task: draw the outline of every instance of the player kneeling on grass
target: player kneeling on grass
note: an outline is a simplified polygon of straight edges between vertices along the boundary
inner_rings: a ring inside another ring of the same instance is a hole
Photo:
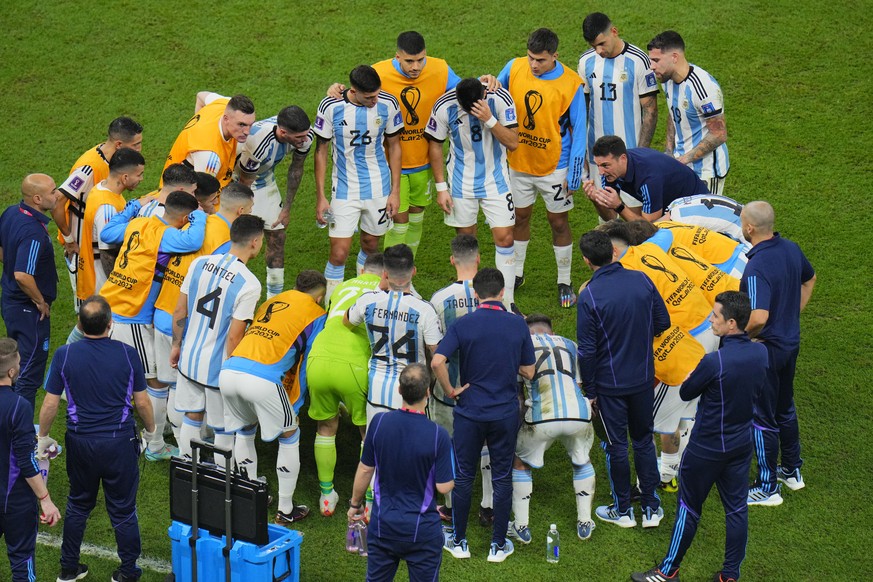
[[[577,536],[583,540],[589,539],[595,526],[591,518],[591,511],[596,474],[588,456],[595,436],[590,421],[590,407],[579,386],[577,378],[576,344],[570,340],[552,333],[551,319],[544,315],[534,314],[526,317],[537,359],[533,378],[525,383],[525,410],[524,421],[518,435],[512,478],[513,487],[512,504],[515,520],[509,524],[508,534],[524,544],[530,543],[532,537],[528,527],[529,505],[533,487],[531,468],[542,468],[545,453],[556,440],[560,440],[570,456],[573,467],[573,483],[576,494],[577,516]]]
[[[293,505],[293,496],[300,468],[298,420],[297,413],[303,402],[305,388],[300,385],[300,366],[316,334],[323,328],[325,311],[319,305],[324,297],[326,281],[318,271],[304,270],[297,276],[295,288],[276,295],[257,310],[254,320],[228,360],[224,362],[219,378],[220,392],[224,402],[225,431],[236,432],[234,455],[238,466],[252,478],[257,478],[257,455],[254,443],[255,428],[260,424],[262,441],[270,442],[279,437],[279,447],[276,468],[279,485],[279,504],[276,523],[290,524],[306,517],[310,509],[304,505]],[[283,384],[283,379],[289,370],[296,370],[294,392],[290,397]]]

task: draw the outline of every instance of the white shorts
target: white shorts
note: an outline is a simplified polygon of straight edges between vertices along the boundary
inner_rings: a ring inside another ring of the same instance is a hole
[[[157,379],[157,360],[155,352],[153,324],[129,324],[113,321],[110,333],[110,338],[120,341],[134,348],[137,352],[143,365],[146,379]]]
[[[154,339],[157,379],[161,382],[167,384],[173,384],[177,382],[177,370],[170,365],[170,353],[172,346],[172,337],[156,329],[154,331]]]
[[[220,390],[205,385],[190,379],[179,373],[176,385],[175,409],[180,413],[193,412],[205,412],[207,425],[214,430],[224,430],[224,404]]]
[[[260,424],[262,440],[269,442],[279,437],[282,433],[298,429],[298,420],[283,385],[272,382],[247,373],[234,370],[222,370],[219,377],[220,393],[223,399],[225,431],[235,432],[244,427]]]
[[[676,432],[682,419],[694,419],[699,398],[686,402],[682,400],[679,393],[681,385],[677,386],[670,386],[659,382],[655,388],[654,421],[654,432],[661,434],[672,434]]]
[[[534,176],[526,173],[518,172],[510,168],[510,180],[516,208],[527,208],[535,204],[537,193],[541,194],[545,203],[547,210],[552,213],[565,213],[574,208],[573,197],[568,196],[564,189],[564,185],[567,175],[567,168],[560,169],[547,176]]]
[[[541,468],[544,463],[544,454],[556,440],[560,441],[564,446],[574,465],[582,465],[589,462],[589,453],[594,441],[594,431],[590,422],[564,420],[532,424],[522,423],[517,439],[516,454],[526,464],[534,468]]]
[[[710,353],[718,350],[720,342],[720,338],[713,333],[711,326],[692,336],[703,346],[705,353]]]
[[[331,200],[330,207],[334,217],[333,222],[329,224],[329,236],[333,238],[349,238],[353,236],[360,223],[360,230],[374,236],[382,236],[388,231],[391,225],[391,221],[387,215],[387,197],[362,201],[358,200]]]
[[[702,181],[707,184],[710,193],[716,195],[723,196],[724,185],[727,177],[719,177],[712,175],[707,172],[702,174],[699,176]]]
[[[478,212],[481,207],[490,228],[512,227],[515,223],[515,208],[512,193],[508,193],[502,198],[489,198],[475,199],[463,198],[459,199],[453,198],[453,210],[451,214],[444,216],[444,223],[448,226],[459,228],[469,227],[477,224]]]
[[[251,214],[260,217],[265,221],[265,225],[264,229],[271,231],[284,229],[280,226],[273,228],[271,225],[277,221],[283,205],[283,200],[275,181],[271,181],[261,188],[253,189],[254,195],[254,204]]]
[[[450,437],[453,437],[453,413],[454,407],[445,404],[431,396],[428,405],[428,415],[431,420],[448,431]]]
[[[388,412],[396,409],[389,407],[374,405],[369,402],[368,401],[366,406],[367,424],[368,428],[373,417],[377,414],[384,412]]]

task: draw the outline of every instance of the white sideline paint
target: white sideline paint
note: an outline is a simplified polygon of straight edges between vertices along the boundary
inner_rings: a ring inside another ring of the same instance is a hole
[[[87,543],[83,543],[81,547],[81,554],[112,561],[118,561],[117,552],[113,549],[108,548]],[[144,569],[163,574],[169,574],[172,570],[171,564],[166,561],[142,555],[137,561],[137,565]],[[60,548],[62,544],[62,537],[39,532],[37,536],[37,544],[56,548]]]

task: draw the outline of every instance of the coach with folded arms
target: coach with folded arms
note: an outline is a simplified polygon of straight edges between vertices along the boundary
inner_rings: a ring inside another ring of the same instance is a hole
[[[133,402],[146,428],[144,438],[148,441],[155,429],[153,413],[147,394],[143,366],[135,349],[109,337],[111,325],[111,308],[103,297],[93,296],[83,302],[79,310],[79,321],[85,339],[58,348],[54,355],[46,381],[46,393],[40,413],[38,453],[56,442],[47,435],[57,414],[61,392],[67,391],[66,465],[70,488],[65,514],[59,582],[79,580],[87,574],[88,566],[79,562],[80,550],[88,518],[96,503],[101,482],[110,521],[114,529],[121,566],[112,575],[113,582],[135,582],[143,573],[135,564],[142,550],[137,515],[136,498],[139,482],[138,458],[140,449],[133,412]]]

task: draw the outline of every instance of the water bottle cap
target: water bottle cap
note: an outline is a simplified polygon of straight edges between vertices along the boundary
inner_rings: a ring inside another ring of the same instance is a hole
[[[556,528],[556,524],[551,524],[550,527],[551,530],[555,530]]]

